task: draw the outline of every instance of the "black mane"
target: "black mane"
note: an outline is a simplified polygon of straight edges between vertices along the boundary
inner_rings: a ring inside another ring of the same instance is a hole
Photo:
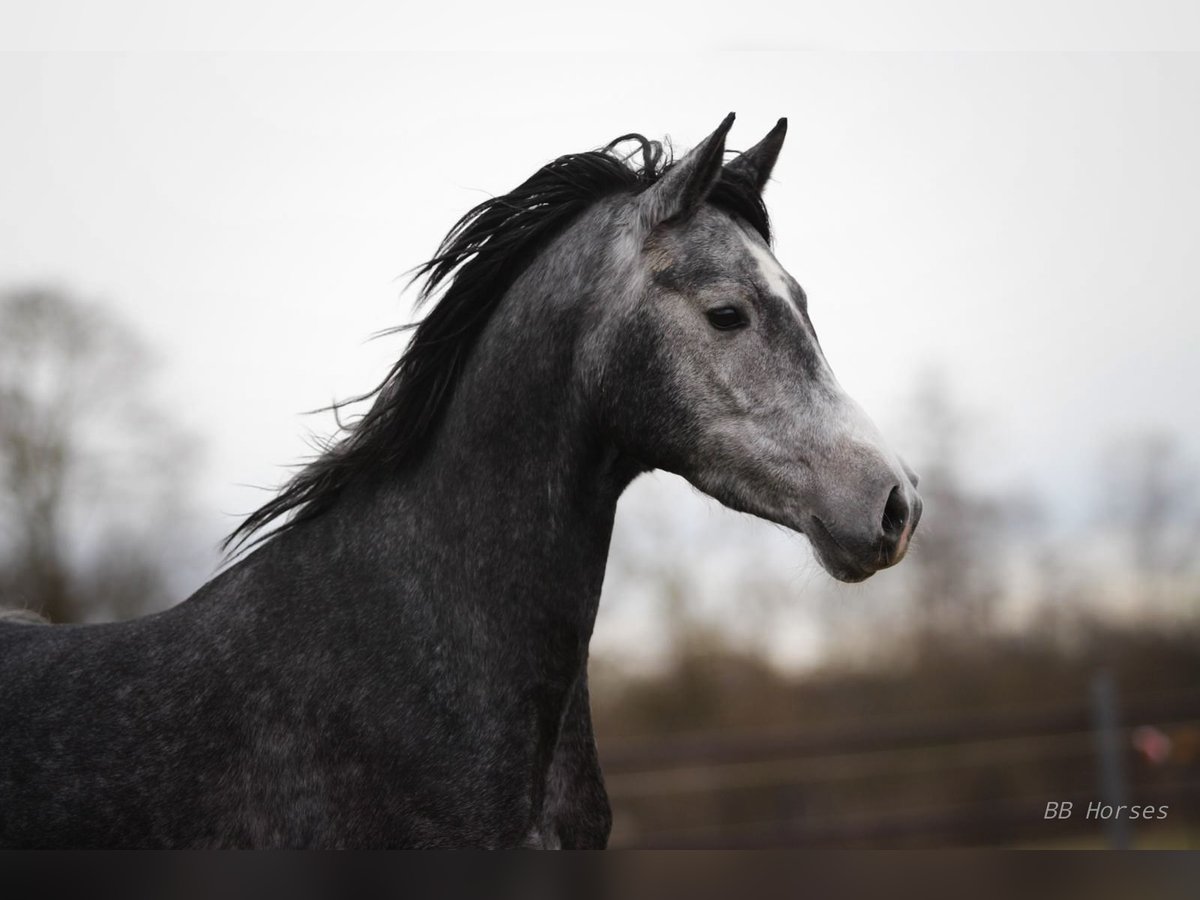
[[[634,133],[617,139],[602,149],[563,156],[549,163],[509,193],[483,201],[456,222],[431,259],[416,268],[413,280],[425,279],[417,298],[418,306],[441,294],[423,321],[394,330],[414,330],[405,351],[376,390],[334,406],[335,411],[347,404],[374,398],[369,411],[322,445],[320,454],[292,477],[275,497],[246,518],[224,542],[225,549],[243,547],[257,532],[252,544],[311,519],[327,509],[341,492],[364,474],[411,464],[420,456],[440,418],[472,348],[504,294],[533,259],[582,212],[601,199],[621,192],[638,193],[660,179],[673,164],[662,144]],[[769,242],[769,217],[757,188],[727,168],[707,202],[745,221]],[[262,529],[289,513],[293,516],[274,530],[262,533]],[[628,142],[636,146],[631,154],[617,149]]]

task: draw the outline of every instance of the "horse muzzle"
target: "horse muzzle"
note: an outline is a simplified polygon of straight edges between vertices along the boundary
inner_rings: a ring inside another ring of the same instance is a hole
[[[915,475],[909,483],[890,485],[882,501],[872,504],[870,514],[863,523],[847,524],[842,517],[812,515],[805,530],[823,567],[838,580],[851,583],[862,581],[881,570],[897,564],[904,558],[922,513],[922,501],[915,491]]]

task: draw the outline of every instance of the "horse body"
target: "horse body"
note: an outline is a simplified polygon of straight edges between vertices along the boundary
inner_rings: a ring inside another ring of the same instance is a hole
[[[534,289],[484,336],[431,450],[412,471],[363,484],[320,516],[266,543],[177,608],[120,626],[0,629],[5,668],[28,680],[0,693],[0,721],[17,724],[0,743],[0,782],[8,799],[0,826],[3,843],[302,846],[512,846],[533,840],[595,847],[607,839],[608,806],[577,810],[566,792],[603,802],[587,706],[585,652],[599,600],[616,502],[634,470],[587,449],[597,444],[582,416],[570,348],[549,352],[521,322],[539,308]],[[566,727],[563,754],[592,770],[556,772],[548,811],[545,802],[550,769],[569,702],[577,719]],[[523,279],[533,288],[551,253]],[[63,795],[70,784],[78,784],[78,804]],[[62,822],[46,814],[59,805]]]
[[[657,467],[679,472],[727,504],[807,532],[829,570],[855,581],[902,556],[920,509],[903,468],[856,431],[850,454],[833,452],[849,417],[799,309],[765,292],[789,289],[785,273],[764,269],[765,231],[708,202],[720,178],[726,122],[700,149],[634,191],[610,191],[531,246],[472,342],[450,356],[454,378],[434,384],[439,404],[422,451],[401,463],[359,466],[345,479],[347,454],[312,472],[289,523],[183,603],[164,613],[120,625],[51,628],[0,624],[0,846],[522,846],[603,847],[611,820],[592,733],[585,668],[618,497],[636,474]],[[810,440],[801,470],[816,471],[822,458],[851,460],[868,505],[862,551],[810,477],[786,474],[798,468],[777,414],[811,432],[813,415],[838,421],[837,436]],[[763,353],[800,342],[779,365],[819,386],[798,412],[786,411],[788,392],[766,382],[748,393],[740,385],[764,366]],[[732,288],[755,315],[757,348],[734,340],[697,299]],[[743,159],[742,189],[760,190],[783,138],[781,128]],[[442,338],[417,331],[414,346],[443,354]],[[403,383],[384,384],[375,407],[394,405]],[[392,427],[368,414],[358,433]],[[715,348],[729,354],[712,368],[700,366]],[[760,461],[742,466],[749,440]],[[448,322],[447,335],[471,324]]]

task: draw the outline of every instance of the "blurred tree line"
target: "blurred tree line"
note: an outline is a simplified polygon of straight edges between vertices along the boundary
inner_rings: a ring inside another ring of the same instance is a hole
[[[151,356],[136,334],[100,305],[62,290],[34,285],[0,292],[0,606],[33,610],[58,623],[126,618],[170,605],[172,564],[186,491],[181,488],[194,445],[173,423],[163,405],[154,402]]]

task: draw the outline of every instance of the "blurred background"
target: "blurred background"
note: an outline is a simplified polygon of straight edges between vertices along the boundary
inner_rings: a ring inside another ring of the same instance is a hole
[[[336,427],[329,415],[301,413],[374,387],[403,348],[402,337],[366,338],[412,317],[403,273],[426,258],[455,219],[483,196],[508,190],[547,160],[637,130],[687,149],[735,109],[734,149],[752,145],[783,114],[791,134],[768,194],[779,258],[803,286],[833,370],[920,474],[926,514],[907,561],[859,586],[837,585],[814,563],[803,538],[722,508],[670,475],[641,477],[622,499],[590,666],[598,739],[615,812],[613,846],[688,847],[1200,846],[1200,354],[1197,284],[1200,58],[1129,54],[1056,55],[716,53],[659,58],[650,74],[641,55],[497,56],[401,55],[0,55],[0,99],[7,129],[0,159],[0,604],[35,609],[59,622],[104,621],[151,613],[183,599],[221,568],[217,542]],[[1130,822],[1086,817],[1089,803],[1167,806],[1166,818]],[[1047,803],[1074,803],[1072,817],[1046,819]]]

